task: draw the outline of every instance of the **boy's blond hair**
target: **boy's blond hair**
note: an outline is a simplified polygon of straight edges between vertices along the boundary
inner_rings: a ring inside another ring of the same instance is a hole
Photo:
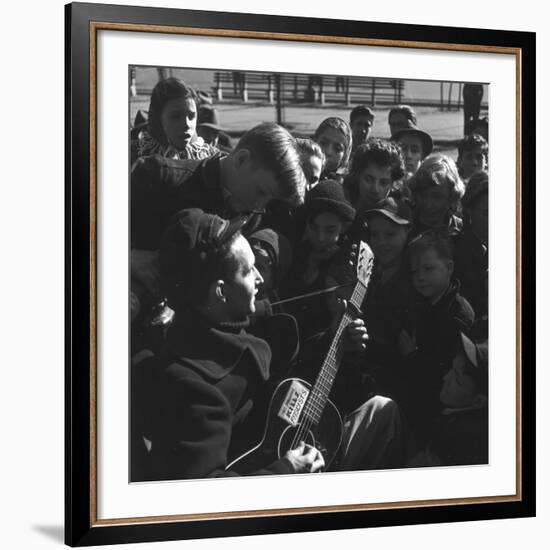
[[[455,212],[459,210],[460,201],[465,192],[465,187],[463,182],[459,175],[457,167],[454,161],[445,155],[435,153],[430,155],[423,161],[418,170],[409,181],[410,188],[414,196],[426,189],[426,188],[446,183],[449,185],[450,193],[451,210]]]

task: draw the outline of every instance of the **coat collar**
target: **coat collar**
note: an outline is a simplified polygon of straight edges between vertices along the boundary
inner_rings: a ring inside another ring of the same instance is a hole
[[[265,381],[269,378],[269,368],[272,356],[270,347],[265,341],[246,332],[247,323],[237,323],[214,326],[196,312],[191,315],[180,316],[168,333],[167,340],[166,353],[173,358],[189,366],[203,375],[213,380],[220,380],[229,374],[249,354],[251,362]]]

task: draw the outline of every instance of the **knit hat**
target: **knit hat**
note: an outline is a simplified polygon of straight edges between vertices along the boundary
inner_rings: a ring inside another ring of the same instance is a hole
[[[205,269],[213,253],[239,231],[242,231],[248,221],[248,217],[243,216],[230,221],[213,214],[208,214],[199,209],[193,208],[179,211],[169,222],[162,236],[159,257],[162,286],[170,299],[170,293],[177,287],[186,287],[192,293],[196,281],[202,277]]]
[[[398,130],[392,135],[391,140],[398,142],[400,138],[407,134],[412,135],[419,137],[422,143],[423,153],[422,157],[424,158],[428,156],[433,150],[433,140],[429,134],[421,130],[410,121],[409,121],[409,126]]]
[[[351,222],[355,217],[355,210],[348,201],[345,196],[343,186],[334,180],[324,180],[315,186],[309,193],[306,198],[305,208],[307,217],[312,218],[320,213],[327,212],[333,213],[347,222]]]
[[[390,219],[397,224],[402,225],[410,225],[412,222],[412,212],[409,206],[403,201],[389,197],[377,203],[375,208],[370,209],[366,211],[366,215],[374,213],[379,213]]]
[[[248,238],[249,242],[253,245],[257,242],[266,251],[273,267],[276,282],[283,280],[289,269],[292,263],[292,249],[289,240],[282,234],[271,229],[266,228],[252,233]]]

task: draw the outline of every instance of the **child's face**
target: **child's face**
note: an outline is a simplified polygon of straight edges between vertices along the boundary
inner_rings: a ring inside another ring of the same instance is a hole
[[[370,205],[374,205],[388,196],[393,184],[390,166],[380,166],[370,162],[365,169],[359,175],[358,181],[359,199],[360,203]]]
[[[464,408],[472,406],[474,400],[478,393],[475,381],[466,373],[467,359],[463,351],[461,350],[454,358],[452,367],[443,378],[443,384],[440,393],[440,401],[446,406],[452,408]]]
[[[464,178],[468,179],[475,173],[481,170],[485,170],[487,167],[487,159],[482,151],[481,147],[477,147],[471,150],[463,152],[458,161],[458,164]]]
[[[451,192],[449,183],[443,183],[440,185],[432,185],[424,188],[417,192],[415,196],[416,207],[416,212],[420,221],[429,226],[437,226],[444,225],[449,212],[451,208]]]
[[[302,168],[307,181],[308,190],[311,190],[319,181],[322,171],[322,161],[319,157],[315,156],[310,156],[302,162]]]
[[[430,248],[418,254],[414,255],[411,259],[411,265],[413,284],[416,290],[424,297],[430,301],[435,300],[445,292],[449,285],[453,269],[453,262],[440,258],[434,249]]]
[[[258,285],[258,298],[264,298],[265,294],[273,289],[274,285],[273,266],[269,255],[260,245],[256,244],[252,247],[255,258],[255,265],[263,280],[263,282]]]
[[[197,111],[195,101],[192,99],[177,98],[168,101],[162,110],[160,117],[162,128],[169,143],[179,149],[184,149],[191,141],[195,135],[197,119]]]
[[[229,206],[237,212],[250,212],[264,209],[269,201],[280,197],[280,190],[278,178],[274,171],[269,168],[264,167],[260,162],[255,160],[251,154],[246,148],[235,152],[236,157],[235,168],[229,175],[228,188],[231,194],[228,200]]]
[[[369,224],[370,244],[373,250],[376,262],[383,267],[394,265],[401,257],[406,244],[409,230],[408,226],[396,224],[387,217],[381,214],[374,214],[369,219]]]
[[[327,258],[332,257],[338,248],[338,243],[340,236],[344,230],[344,225],[340,217],[332,213],[327,212],[319,214],[309,221],[306,227],[306,231],[305,236],[307,241],[311,244],[312,248],[317,254]]]
[[[373,119],[369,115],[364,115],[355,118],[353,122],[351,123],[352,135],[354,147],[356,147],[366,142],[370,134],[373,123]]]
[[[488,217],[489,213],[488,200],[488,194],[485,194],[480,197],[471,205],[469,213],[471,226],[474,233],[483,243],[488,244]]]
[[[334,128],[326,128],[318,138],[318,142],[322,149],[326,157],[326,169],[330,171],[335,171],[340,167],[344,159],[346,148],[346,140],[342,132]]]
[[[401,145],[406,171],[411,174],[415,174],[419,167],[423,159],[423,146],[422,141],[419,136],[408,133],[403,135],[399,139],[399,144]]]
[[[398,112],[391,115],[389,119],[390,132],[391,132],[392,137],[398,130],[409,127],[409,120],[406,114],[401,112]]]

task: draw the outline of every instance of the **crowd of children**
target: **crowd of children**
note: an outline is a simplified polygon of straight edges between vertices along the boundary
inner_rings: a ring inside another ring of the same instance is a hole
[[[380,460],[363,459],[363,467],[402,467],[484,463],[488,461],[487,409],[488,383],[488,147],[485,118],[468,122],[472,132],[459,141],[457,161],[434,151],[434,142],[411,107],[403,105],[391,109],[388,118],[390,140],[370,136],[375,114],[367,105],[353,108],[348,121],[333,116],[322,120],[312,137],[294,136],[275,124],[262,124],[249,130],[233,149],[227,138],[222,148],[219,137],[224,132],[211,105],[178,79],[159,81],[152,94],[148,120],[137,133],[133,128],[131,188],[131,286],[132,352],[139,355],[145,347],[159,355],[165,344],[167,327],[175,322],[169,289],[173,287],[160,268],[163,232],[181,210],[198,208],[227,220],[240,218],[259,273],[254,306],[248,316],[257,319],[277,313],[290,314],[297,322],[299,351],[282,370],[313,381],[331,335],[348,302],[355,278],[353,264],[360,240],[368,243],[374,254],[374,268],[366,296],[349,331],[350,351],[334,387],[335,402],[349,414],[375,394],[391,400],[393,424],[392,453],[371,448],[371,458],[380,453]],[[210,117],[199,134],[201,111]]]

